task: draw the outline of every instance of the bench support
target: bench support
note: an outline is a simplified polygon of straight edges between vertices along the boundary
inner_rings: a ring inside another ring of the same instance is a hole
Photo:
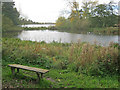
[[[11,67],[12,74],[15,75],[15,68],[13,67]]]
[[[42,80],[43,78],[43,73],[41,73],[41,77],[40,78],[40,73],[36,72],[36,73],[38,77],[37,81],[39,82],[41,78]]]
[[[43,73],[41,73],[41,78],[43,78]]]
[[[40,77],[38,72],[36,72],[36,73],[38,77],[37,82],[39,82],[40,81]]]
[[[19,68],[17,68],[17,73],[19,73]]]

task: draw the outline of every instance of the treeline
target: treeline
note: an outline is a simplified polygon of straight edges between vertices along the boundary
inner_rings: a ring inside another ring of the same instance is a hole
[[[22,25],[29,24],[37,24],[37,22],[31,21],[33,20],[22,18],[21,16],[20,21],[21,26]]]
[[[19,25],[27,24],[31,24],[36,23],[31,20],[28,20],[21,17],[20,18],[20,14],[15,7],[15,3],[13,2],[4,2],[2,6],[2,30],[3,32],[10,31],[16,31],[21,30],[21,26]]]
[[[67,19],[64,17],[59,17],[57,21],[56,22],[56,26],[59,30],[79,32],[85,32],[90,31],[90,28],[92,31],[92,28],[99,28],[114,27],[116,26],[117,28],[118,22],[118,16],[115,11],[116,7],[117,8],[115,4],[112,2],[107,3],[109,4],[98,4],[98,2],[96,1],[87,1],[83,2],[83,4],[81,8],[79,8],[79,3],[74,0],[73,2],[68,2],[70,3],[71,11],[71,12],[68,18]]]

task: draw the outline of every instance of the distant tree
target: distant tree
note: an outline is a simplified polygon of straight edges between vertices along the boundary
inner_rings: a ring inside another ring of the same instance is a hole
[[[94,15],[92,19],[94,19],[91,21],[95,22],[95,20],[99,21],[95,23],[99,23],[95,25],[100,25],[99,26],[100,27],[107,27],[114,26],[114,24],[116,24],[118,20],[117,15],[114,14],[114,5],[111,4],[111,2],[108,4],[101,4],[97,5],[95,9],[94,10]],[[97,27],[99,27],[97,26],[95,26]]]
[[[56,26],[60,29],[66,30],[66,28],[69,29],[71,29],[71,31],[76,31],[83,32],[81,31],[85,32],[88,31],[88,28],[94,28],[98,27],[100,28],[105,27],[109,27],[113,26],[118,23],[118,15],[115,14],[115,5],[111,2],[107,4],[98,4],[98,1],[96,0],[95,1],[89,0],[84,0],[83,3],[81,10],[79,7],[79,2],[78,2],[75,0],[67,0],[69,1],[69,5],[71,10],[71,12],[70,16],[66,19],[63,17],[59,17],[56,23]]]
[[[70,30],[71,28],[71,24],[69,20],[70,19],[65,19],[65,17],[59,17],[56,22],[56,27],[60,30]]]
[[[116,14],[117,12],[115,10],[116,5],[114,5],[114,2],[110,2],[107,6],[109,13],[109,17],[107,19],[108,26],[113,26],[118,23],[118,16]]]
[[[71,1],[73,2],[69,2],[70,4],[71,9],[71,13],[69,17],[70,19],[71,17],[71,21],[76,17],[80,17],[81,15],[80,14],[79,7],[79,3],[75,0]]]
[[[89,16],[93,15],[93,11],[95,8],[98,2],[99,1],[90,1],[92,0],[86,1],[86,0],[81,3],[83,3],[82,7],[83,11],[83,18],[86,18],[84,19],[91,17]]]

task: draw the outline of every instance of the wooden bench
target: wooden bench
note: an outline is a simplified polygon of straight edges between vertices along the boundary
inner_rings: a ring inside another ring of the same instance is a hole
[[[37,81],[40,81],[40,77],[39,74],[41,74],[41,78],[43,78],[43,74],[47,73],[48,71],[49,73],[49,70],[37,68],[33,67],[25,66],[17,64],[8,64],[9,67],[11,67],[12,74],[15,75],[15,69],[17,69],[17,73],[19,73],[19,69],[21,69],[31,71],[36,72],[36,73],[38,77]]]

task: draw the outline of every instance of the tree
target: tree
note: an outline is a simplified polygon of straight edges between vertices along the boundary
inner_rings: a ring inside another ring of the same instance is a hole
[[[93,11],[95,8],[98,2],[99,1],[90,1],[92,0],[86,1],[86,0],[81,3],[83,3],[82,7],[83,11],[83,18],[86,18],[84,19],[88,18],[93,15]]]
[[[65,17],[59,17],[56,22],[56,26],[58,29],[65,30],[69,30],[70,28],[70,23],[68,19],[65,19]]]
[[[84,32],[88,31],[88,28],[92,28],[99,27],[99,28],[106,27],[110,27],[115,25],[116,23],[117,25],[118,17],[115,13],[114,8],[115,7],[113,3],[111,2],[107,4],[98,4],[98,1],[86,0],[83,2],[82,9],[79,8],[79,2],[76,2],[76,0],[72,0],[70,3],[70,0],[69,1],[69,5],[71,9],[71,13],[69,17],[66,19],[62,17],[58,18],[56,25],[57,27],[58,25],[60,30],[61,29],[66,30],[66,28],[69,29],[71,29],[71,31]]]
[[[82,19],[83,15],[83,10],[81,9],[79,9],[79,2],[75,1],[77,0],[71,0],[73,1],[69,1],[69,5],[71,10],[71,12],[70,16],[66,19],[63,17],[59,17],[57,21],[56,20],[56,25],[58,29],[67,30],[71,30],[73,32],[83,32],[88,29],[89,25],[89,21],[84,19],[83,17]]]
[[[2,16],[2,22],[3,20],[2,25],[2,31],[5,32],[19,30],[22,28],[19,26],[18,26],[20,23],[19,15],[20,15],[16,8],[13,6],[15,5],[14,2],[4,2],[2,6],[2,13],[3,11]],[[4,32],[3,35],[4,37]]]
[[[80,3],[76,2],[76,0],[73,1],[68,3],[70,3],[71,11],[71,13],[69,17],[69,19],[70,17],[72,21],[75,17],[80,17],[81,15],[80,16],[79,4]]]
[[[14,2],[4,2],[2,8],[2,12],[3,16],[7,17],[11,19],[13,21],[14,25],[18,25],[19,23],[19,15],[20,15],[16,8],[14,8],[14,4],[15,6]]]
[[[118,16],[114,14],[114,7],[111,3],[111,2],[108,4],[101,4],[97,5],[95,9],[94,10],[94,17],[93,15],[94,19],[91,21],[95,21],[97,19],[100,27],[107,27],[114,26],[114,24],[117,24],[117,19],[118,21],[117,17]]]
[[[2,19],[3,23],[2,21],[2,26],[3,32],[10,30],[13,30],[14,25],[12,20],[9,18],[5,16],[3,16]]]

